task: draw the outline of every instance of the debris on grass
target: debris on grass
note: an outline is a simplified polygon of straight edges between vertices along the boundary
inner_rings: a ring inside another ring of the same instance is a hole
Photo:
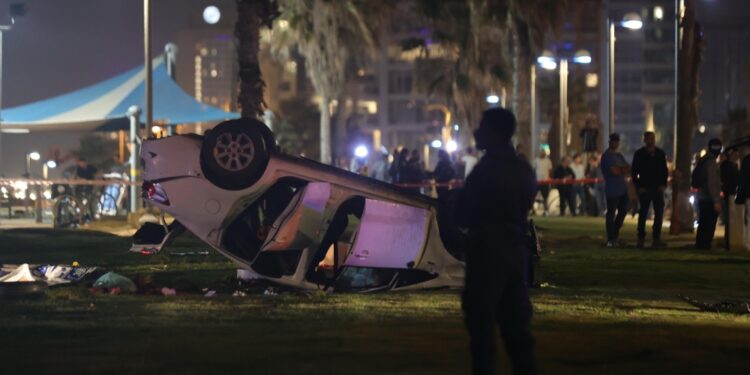
[[[689,304],[704,311],[720,313],[746,314],[750,314],[750,302],[736,301],[725,300],[714,303],[710,303],[699,301],[683,295],[677,295],[683,300]]]

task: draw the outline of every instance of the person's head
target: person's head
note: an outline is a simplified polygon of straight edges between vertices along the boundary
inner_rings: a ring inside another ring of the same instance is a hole
[[[439,160],[444,161],[442,160],[448,161],[450,160],[450,156],[448,152],[446,150],[442,150],[442,149],[438,151],[438,156]]]
[[[478,129],[474,133],[477,149],[490,151],[500,149],[505,146],[509,146],[511,138],[515,131],[516,127],[516,119],[512,112],[503,108],[491,108],[484,112]]]
[[[599,158],[596,156],[591,156],[589,159],[589,164],[593,166],[597,166],[599,162]]]
[[[546,149],[542,148],[540,148],[539,153],[539,158],[544,159],[547,155]]]
[[[561,160],[561,165],[565,167],[569,167],[571,163],[571,158],[568,156],[564,156]]]
[[[656,140],[655,133],[652,131],[645,131],[643,135],[643,139],[644,143],[647,148],[652,149],[656,146]]]
[[[408,160],[410,152],[409,151],[407,148],[402,148],[400,153],[399,158],[400,160],[404,161]]]
[[[721,152],[722,148],[722,143],[720,139],[716,138],[712,138],[708,143],[708,153],[714,156],[714,157],[718,157]]]
[[[85,158],[81,157],[79,157],[77,161],[77,165],[82,168],[84,168],[88,166],[87,160]]]
[[[619,148],[620,142],[620,135],[617,133],[611,133],[609,137],[609,149],[615,151]]]
[[[420,159],[420,155],[419,150],[415,149],[411,151],[411,153],[410,160],[415,161],[419,161]]]
[[[470,146],[468,147],[467,147],[465,151],[467,153],[465,154],[471,155],[473,156],[475,152],[474,148]]]
[[[582,157],[580,153],[576,153],[573,158],[574,162],[577,164],[581,164],[582,162]]]

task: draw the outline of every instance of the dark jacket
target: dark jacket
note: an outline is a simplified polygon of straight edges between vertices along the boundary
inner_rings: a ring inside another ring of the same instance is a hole
[[[553,179],[575,179],[575,174],[572,168],[560,165],[554,169],[553,174]],[[569,190],[572,188],[572,185],[566,184],[558,184],[556,189]]]
[[[666,158],[664,151],[657,147],[652,154],[645,146],[636,151],[633,158],[631,173],[632,180],[636,188],[641,189],[652,189],[667,186],[668,172]]]
[[[726,160],[721,163],[720,168],[721,189],[725,197],[728,197],[736,193],[739,182],[739,169],[736,163],[729,160]]]
[[[452,164],[449,160],[440,160],[437,164],[432,174],[436,181],[437,182],[448,182],[452,180],[455,176],[455,171]]]
[[[527,214],[531,208],[536,190],[535,176],[529,163],[518,157],[511,146],[493,152],[488,152],[478,163],[467,178],[456,205],[456,221],[460,227],[468,228],[473,235],[482,238],[493,237],[495,241],[482,241],[486,247],[495,248],[522,243],[527,226]]]

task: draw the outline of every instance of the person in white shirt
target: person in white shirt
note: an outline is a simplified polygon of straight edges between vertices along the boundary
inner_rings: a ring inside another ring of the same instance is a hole
[[[475,154],[475,150],[471,147],[466,147],[466,154],[461,159],[464,165],[464,179],[468,176],[478,161],[478,159]]]
[[[550,191],[550,184],[541,182],[541,180],[550,180],[553,167],[551,160],[547,156],[546,150],[542,149],[539,154],[539,157],[535,158],[534,163],[534,168],[538,185],[538,189],[541,194],[543,199],[544,215],[548,215],[548,199]]]
[[[584,184],[574,184],[573,187],[574,194],[580,201],[579,208],[578,212],[582,215],[586,215],[588,211],[587,210],[587,198]],[[573,159],[573,162],[570,167],[574,171],[575,179],[581,179],[585,178],[585,165],[583,162],[581,153],[576,153]]]

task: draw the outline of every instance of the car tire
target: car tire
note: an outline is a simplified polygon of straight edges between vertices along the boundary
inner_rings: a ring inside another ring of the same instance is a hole
[[[271,153],[277,151],[273,135],[266,125],[257,120],[246,118],[222,122],[206,134],[201,149],[201,166],[205,177],[215,185],[221,188],[229,190],[239,190],[249,187],[261,177],[267,165]]]

